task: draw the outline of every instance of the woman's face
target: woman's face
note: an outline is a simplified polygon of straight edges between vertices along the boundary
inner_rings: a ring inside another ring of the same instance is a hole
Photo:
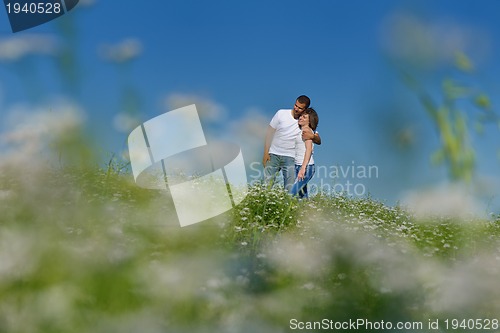
[[[305,114],[303,114],[299,117],[298,124],[301,126],[309,126],[309,115],[304,113]]]

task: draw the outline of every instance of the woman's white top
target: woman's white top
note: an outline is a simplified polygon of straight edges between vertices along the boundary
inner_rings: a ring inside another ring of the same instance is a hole
[[[295,141],[295,164],[298,165],[302,165],[306,151],[306,148],[304,140],[302,138],[302,131],[296,136]],[[314,142],[312,145],[312,150],[310,159],[308,165],[310,165],[314,164],[313,154],[314,150]]]

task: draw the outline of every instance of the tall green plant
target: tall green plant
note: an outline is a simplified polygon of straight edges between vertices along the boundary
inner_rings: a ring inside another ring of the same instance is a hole
[[[403,74],[404,81],[416,94],[420,102],[430,118],[439,136],[440,146],[431,156],[431,161],[437,165],[446,165],[450,179],[454,181],[461,181],[469,183],[473,180],[476,163],[476,154],[471,142],[471,129],[481,132],[485,123],[494,121],[498,123],[498,118],[493,111],[489,97],[471,84],[462,82],[458,75],[465,75],[465,82],[472,81],[474,69],[472,61],[463,53],[456,54],[454,66],[454,73],[443,78],[441,84],[441,88],[438,95],[433,95],[415,79],[416,78],[407,72]],[[467,111],[473,111],[469,113],[472,119],[468,117]]]

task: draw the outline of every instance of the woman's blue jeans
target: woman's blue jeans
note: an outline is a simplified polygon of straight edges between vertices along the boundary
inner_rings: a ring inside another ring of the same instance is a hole
[[[296,179],[290,190],[290,194],[294,196],[298,196],[300,198],[308,198],[307,184],[312,178],[315,172],[315,165],[313,164],[311,165],[307,165],[304,177],[302,180],[298,180],[297,176],[300,170],[301,166],[302,165],[295,165],[295,179]]]

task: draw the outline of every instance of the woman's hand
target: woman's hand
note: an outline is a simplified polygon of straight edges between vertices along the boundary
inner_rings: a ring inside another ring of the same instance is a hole
[[[299,181],[303,180],[305,175],[305,171],[306,169],[302,167],[299,171],[297,177]]]

